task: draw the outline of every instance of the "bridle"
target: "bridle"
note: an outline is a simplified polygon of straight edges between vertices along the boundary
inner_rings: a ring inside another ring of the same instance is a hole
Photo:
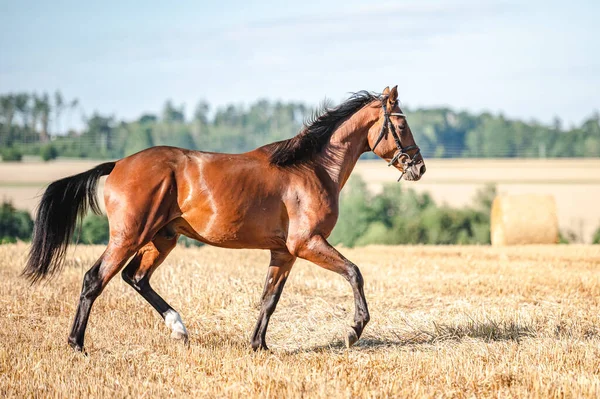
[[[384,119],[379,136],[372,149],[373,152],[385,135],[386,129],[390,131],[393,137],[398,150],[387,166],[392,166],[404,155],[406,160],[402,162],[403,170],[398,180],[399,181],[401,180],[406,170],[416,163],[415,159],[420,153],[420,148],[416,145],[412,145],[405,147],[402,146],[400,139],[392,122],[390,124],[390,116],[399,116],[406,117],[405,113],[387,113],[386,98],[382,99],[382,106],[384,114]],[[416,151],[411,158],[408,151],[416,149]]]

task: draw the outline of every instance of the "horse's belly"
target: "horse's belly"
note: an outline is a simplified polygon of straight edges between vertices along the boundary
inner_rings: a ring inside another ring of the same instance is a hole
[[[208,244],[228,248],[258,248],[267,249],[285,247],[286,236],[279,215],[274,215],[274,209],[264,208],[247,212],[223,213],[209,211],[205,212],[191,212],[182,216],[192,229],[193,238]]]

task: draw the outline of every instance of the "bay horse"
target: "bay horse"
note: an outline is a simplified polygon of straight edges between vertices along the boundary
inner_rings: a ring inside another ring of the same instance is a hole
[[[176,245],[181,234],[207,244],[227,248],[269,249],[271,255],[257,323],[251,338],[252,349],[267,349],[266,333],[269,320],[275,309],[295,260],[300,257],[343,276],[352,286],[355,305],[354,324],[345,338],[348,347],[357,342],[370,318],[363,288],[363,279],[359,268],[326,241],[337,221],[340,193],[361,154],[370,150],[396,168],[409,180],[418,181],[426,171],[423,158],[398,103],[397,86],[377,94],[360,91],[335,108],[326,108],[291,139],[273,143],[243,154],[227,154],[195,151],[172,147],[152,147],[117,161],[104,163],[82,173],[52,182],[43,194],[36,218],[32,244],[23,274],[34,283],[58,272],[61,268],[78,219],[85,215],[88,209],[99,213],[96,191],[98,179],[106,174],[104,198],[110,233],[109,243],[101,256],[85,274],[79,301],[68,342],[77,351],[83,351],[85,330],[92,305],[108,283],[123,267],[122,278],[162,316],[173,337],[187,341],[188,333],[180,316],[150,285],[150,278]]]

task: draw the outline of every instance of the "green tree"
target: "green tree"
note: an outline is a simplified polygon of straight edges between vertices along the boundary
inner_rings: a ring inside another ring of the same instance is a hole
[[[79,100],[76,98],[72,100],[66,105],[67,113],[67,126],[70,127],[71,125],[71,121],[72,115],[79,106]]]
[[[40,99],[36,93],[32,94],[31,117],[31,123],[30,128],[33,135],[37,135],[37,127],[39,118],[41,113],[41,109],[40,105],[41,103]]]
[[[143,124],[152,124],[156,122],[157,122],[158,118],[157,119],[156,115],[150,114],[144,114],[138,119],[138,123]]]
[[[183,106],[180,106],[180,108],[175,108],[171,100],[168,100],[165,104],[163,110],[163,121],[167,123],[181,123],[185,122],[184,114],[183,110]]]
[[[514,156],[514,149],[511,140],[511,125],[503,116],[495,117],[484,114],[481,123],[471,130],[466,133],[466,140],[468,155],[478,157],[506,157]]]
[[[65,106],[65,103],[62,95],[60,91],[58,89],[54,94],[54,111],[56,116],[55,119],[55,129],[56,133],[59,133],[61,128],[60,124],[61,116]]]
[[[357,240],[366,232],[373,217],[372,211],[369,207],[368,203],[370,199],[368,190],[364,181],[357,176],[351,176],[343,192],[339,208],[339,212],[340,216],[330,238],[332,244],[342,244],[349,247],[354,246]]]
[[[600,115],[597,111],[592,117],[584,122],[581,129],[583,133],[584,138],[583,147],[583,156],[592,157],[600,157]]]
[[[379,221],[374,221],[369,224],[365,232],[359,237],[355,240],[354,245],[357,246],[363,246],[376,244],[383,245],[387,245],[394,244],[395,242],[393,235],[389,227],[386,226],[383,222]]]
[[[44,93],[39,100],[39,104],[35,104],[39,107],[41,121],[40,140],[43,144],[49,141],[49,127],[51,108],[51,104],[47,93]]]
[[[23,126],[26,131],[29,123],[30,113],[30,105],[29,107],[30,95],[27,93],[19,93],[14,96],[14,103],[15,111],[19,113],[23,122]]]
[[[29,240],[33,230],[33,222],[28,212],[24,211],[16,210],[11,202],[4,201],[0,206],[0,242],[6,241],[13,242],[17,239],[24,240]]]
[[[490,206],[495,194],[495,187],[487,186],[478,192],[473,207],[456,209],[445,206],[437,206],[428,194],[405,189],[400,185],[386,185],[381,193],[372,196],[368,192],[364,182],[358,176],[350,178],[348,190],[341,196],[339,220],[331,236],[332,245],[341,243],[347,246],[357,246],[375,244],[397,245],[402,244],[485,244],[490,242],[489,231]]]
[[[186,122],[182,106],[176,108],[171,100],[165,103],[160,120],[154,115],[147,113],[134,122],[118,121],[95,114],[88,120],[87,127],[81,134],[71,131],[68,137],[56,134],[53,143],[60,155],[114,158],[123,156],[127,152],[142,145],[133,145],[129,135],[141,124],[151,129],[151,140],[141,139],[147,144],[149,140],[155,145],[172,145],[209,151],[232,152],[244,152],[268,143],[289,138],[297,133],[311,109],[303,104],[260,99],[248,105],[230,104],[218,108],[211,120],[209,103],[201,100],[194,109],[192,121]],[[600,157],[600,127],[597,113],[577,127],[565,131],[559,121],[547,126],[538,123],[511,120],[499,115],[456,112],[448,108],[406,109],[411,130],[425,157],[486,157],[507,156],[530,157]],[[0,96],[0,144],[6,147],[14,142],[26,154],[38,154],[43,144],[49,141],[49,124],[54,120],[58,134],[64,111],[70,113],[78,104],[77,100],[66,102],[57,90],[51,102],[47,93],[40,95],[21,93]],[[25,110],[15,107],[15,97],[26,98],[33,98]],[[376,157],[371,152],[364,157]]]
[[[600,227],[598,227],[594,233],[592,239],[592,243],[595,244],[600,244]]]
[[[19,149],[12,146],[8,146],[1,149],[0,150],[0,154],[2,157],[2,161],[7,162],[18,162],[22,160],[23,153],[22,155],[22,153]]]
[[[127,137],[125,147],[125,155],[130,155],[138,152],[145,149],[153,146],[152,132],[151,128],[144,125],[138,125],[131,130]]]
[[[114,121],[112,117],[103,116],[95,112],[92,117],[87,122],[88,129],[85,136],[100,149],[100,151],[106,155],[112,148],[112,138]],[[95,149],[96,154],[99,152]]]
[[[109,225],[107,217],[103,215],[88,214],[84,219],[81,226],[81,242],[85,244],[107,244],[109,239]]]
[[[58,157],[58,150],[51,144],[47,144],[43,146],[42,146],[40,150],[40,155],[42,159],[42,160],[47,161],[55,159]]]
[[[12,122],[14,117],[15,109],[15,98],[13,94],[9,94],[0,97],[0,108],[3,119],[3,129],[0,133],[0,144],[3,146],[9,145],[11,142],[11,137]]]
[[[197,105],[194,112],[194,121],[203,126],[207,126],[209,122],[208,118],[208,114],[210,109],[210,107],[209,103],[203,100],[197,104]]]

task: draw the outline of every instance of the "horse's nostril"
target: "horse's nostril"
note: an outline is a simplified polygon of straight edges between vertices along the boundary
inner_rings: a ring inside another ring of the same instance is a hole
[[[419,170],[420,172],[420,175],[423,175],[426,171],[426,167],[424,163],[423,166],[422,164]]]

